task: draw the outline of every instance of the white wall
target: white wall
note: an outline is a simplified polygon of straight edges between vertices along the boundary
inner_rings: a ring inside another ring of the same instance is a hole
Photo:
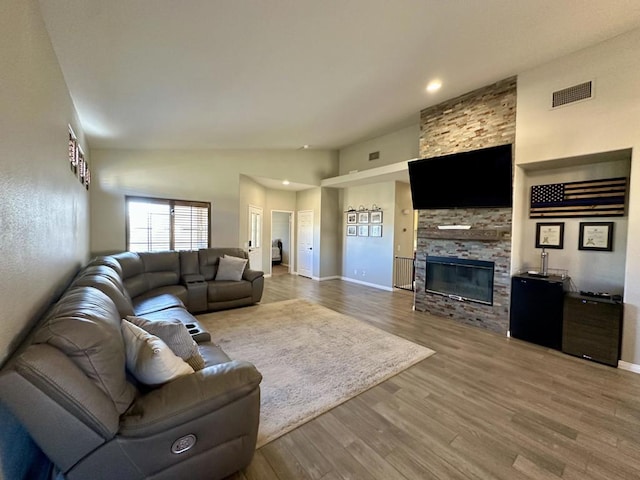
[[[331,188],[321,188],[320,245],[320,257],[319,276],[321,280],[333,278],[340,276],[341,270],[340,262],[341,258],[340,244],[341,229],[340,225],[341,213],[341,206],[339,202],[339,190]]]
[[[356,281],[391,290],[393,285],[394,234],[395,212],[395,182],[385,182],[374,184],[345,188],[343,192],[343,210],[347,210],[349,204],[356,207],[362,205],[369,210],[374,203],[383,210],[382,237],[368,237],[346,236],[346,214],[342,213],[342,233],[343,237],[342,260],[342,277]]]
[[[395,182],[395,189],[396,193],[395,202],[394,243],[394,256],[413,257],[414,249],[414,213],[410,185],[403,182]]]
[[[383,135],[342,148],[339,153],[340,168],[339,166],[339,175],[347,174],[354,170],[362,171],[419,157],[419,138],[420,134],[419,119],[416,117],[416,123],[385,135]],[[369,153],[380,151],[380,156],[378,160],[369,161]]]
[[[606,292],[617,294],[623,293],[627,240],[628,216],[607,218],[597,217],[564,218],[552,219],[528,218],[528,205],[522,215],[522,242],[520,248],[523,270],[539,270],[541,249],[535,248],[536,226],[537,222],[564,222],[564,236],[563,249],[547,249],[549,268],[567,270],[575,287],[579,290]],[[630,164],[629,159],[609,162],[540,170],[526,171],[525,189],[529,193],[532,185],[538,185],[629,176]],[[614,222],[613,251],[609,252],[578,250],[579,226],[580,222]]]
[[[640,30],[636,30],[518,75],[517,127],[515,156],[517,165],[623,149],[632,148],[626,257],[624,268],[624,294],[625,308],[622,353],[622,361],[640,364],[640,243],[640,131],[638,120],[640,116]],[[551,92],[593,79],[595,83],[595,96],[593,100],[578,103],[554,110],[550,109]],[[527,225],[526,218],[514,218],[514,241],[513,264],[518,265],[525,258],[524,245]],[[523,212],[527,207],[527,197],[521,190],[514,200],[514,212]],[[525,182],[523,170],[516,169],[516,185],[519,189]]]
[[[89,194],[71,171],[68,161],[68,126],[70,122],[83,145],[83,151],[88,152],[76,119],[76,114],[42,19],[37,0],[7,0],[2,3],[0,25],[3,40],[0,44],[0,62],[3,66],[0,93],[0,129],[3,133],[0,137],[0,190],[2,194],[0,205],[0,242],[4,256],[0,266],[2,318],[0,325],[0,364],[4,361],[25,329],[36,320],[51,301],[57,297],[78,268],[88,260],[89,234]]]
[[[321,179],[337,175],[337,152],[316,150],[292,151],[205,150],[165,151],[119,150],[93,150],[92,155],[92,170],[96,185],[91,191],[92,206],[91,213],[91,252],[106,252],[121,251],[125,249],[125,195],[136,195],[212,202],[212,246],[242,246],[246,240],[242,234],[241,218],[239,197],[240,185],[240,175],[244,174],[273,178],[287,178],[292,182],[319,185]]]

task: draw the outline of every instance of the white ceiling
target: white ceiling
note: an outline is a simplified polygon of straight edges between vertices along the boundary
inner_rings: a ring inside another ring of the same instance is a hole
[[[334,149],[413,122],[422,109],[640,26],[640,0],[161,0],[40,0],[44,20],[91,148],[226,148],[293,149],[309,143],[311,148]],[[444,88],[433,96],[423,90],[428,80],[440,77]]]

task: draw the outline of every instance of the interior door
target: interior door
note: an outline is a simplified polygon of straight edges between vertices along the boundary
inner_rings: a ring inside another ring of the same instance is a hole
[[[298,258],[297,270],[299,275],[311,278],[313,273],[313,210],[298,211],[298,239],[297,260]]]
[[[262,218],[263,212],[262,208],[250,205],[249,206],[248,216],[249,222],[248,228],[249,236],[248,246],[249,262],[251,269],[262,271],[263,269],[262,254]]]

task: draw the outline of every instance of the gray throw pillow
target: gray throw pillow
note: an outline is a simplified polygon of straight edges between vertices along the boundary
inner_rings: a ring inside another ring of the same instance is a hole
[[[241,281],[244,270],[248,260],[237,257],[225,255],[219,258],[219,263],[217,273],[215,279],[216,280]]]
[[[127,316],[126,319],[130,322],[162,340],[170,348],[173,353],[187,362],[196,371],[203,369],[205,366],[205,362],[199,351],[197,344],[189,333],[187,328],[179,319],[155,320],[151,321],[143,317]]]

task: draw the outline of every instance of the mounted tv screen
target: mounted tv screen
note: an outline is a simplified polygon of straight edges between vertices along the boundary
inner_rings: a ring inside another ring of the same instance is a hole
[[[512,144],[505,145],[409,162],[408,166],[413,205],[416,210],[430,209],[512,207]]]

